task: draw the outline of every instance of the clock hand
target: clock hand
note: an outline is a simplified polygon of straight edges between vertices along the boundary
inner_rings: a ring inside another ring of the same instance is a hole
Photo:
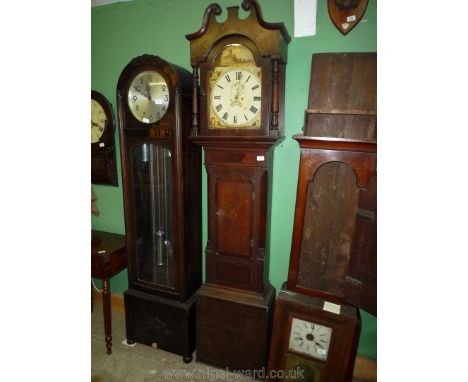
[[[137,89],[135,89],[135,90],[146,98],[148,98],[148,95],[144,93]]]
[[[240,94],[241,86],[241,80],[238,80],[237,85],[237,90],[235,99],[238,100]]]
[[[150,89],[150,87],[147,82],[146,86],[147,96],[148,100],[151,100]]]
[[[102,127],[101,125],[97,124],[92,121],[91,122],[93,128],[93,126]]]

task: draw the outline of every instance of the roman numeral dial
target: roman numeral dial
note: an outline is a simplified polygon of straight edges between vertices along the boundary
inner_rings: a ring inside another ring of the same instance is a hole
[[[236,68],[230,67],[217,67],[212,71],[210,82],[210,109],[209,111],[211,128],[260,128],[262,91],[261,80],[261,68],[255,67]]]

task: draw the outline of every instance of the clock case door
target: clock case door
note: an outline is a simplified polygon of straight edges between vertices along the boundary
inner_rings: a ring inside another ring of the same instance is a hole
[[[304,379],[297,378],[291,380],[305,380],[313,382],[350,382],[352,379],[361,326],[361,319],[359,309],[349,305],[341,305],[339,314],[333,313],[323,309],[325,300],[317,297],[311,297],[289,291],[283,286],[276,300],[272,338],[269,356],[268,367],[269,373],[273,370],[283,370],[292,374],[294,369],[304,370]],[[292,319],[295,318],[327,327],[332,330],[331,339],[326,360],[322,360],[293,351],[289,347]]]
[[[120,129],[126,230],[127,239],[129,288],[170,299],[184,301],[192,295],[201,284],[201,149],[189,141],[191,100],[191,77],[188,72],[155,56],[145,55],[132,60],[126,67],[119,78],[117,95],[119,106],[119,125]],[[128,107],[126,97],[132,79],[140,72],[146,70],[154,70],[160,73],[168,84],[170,100],[167,112],[158,122],[147,124],[140,122],[133,116]]]
[[[207,147],[205,151],[205,163],[208,175],[208,240],[206,248],[206,282],[263,294],[268,283],[268,260],[265,256],[267,204],[267,196],[269,189],[269,174],[273,157],[273,150],[263,149],[238,150],[225,147]]]

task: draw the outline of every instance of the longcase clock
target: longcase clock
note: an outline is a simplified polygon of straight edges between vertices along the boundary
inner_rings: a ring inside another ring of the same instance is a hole
[[[377,150],[376,113],[376,53],[324,53],[313,55],[308,108],[305,113],[304,134],[292,137],[299,143],[301,153],[288,281],[280,293],[276,302],[273,334],[268,366],[269,370],[284,369],[286,381],[294,370],[303,372],[304,380],[316,382],[350,382],[352,377],[361,324],[359,307],[376,314],[377,301],[376,294]]]
[[[191,140],[204,147],[206,168],[208,176],[208,239],[206,247],[206,282],[199,291],[197,296],[197,361],[225,368],[249,370],[265,367],[267,360],[275,291],[268,279],[268,256],[265,252],[269,183],[274,147],[283,135],[284,115],[284,88],[287,47],[290,37],[282,23],[267,23],[256,0],[244,0],[241,5],[250,15],[240,20],[237,7],[229,7],[226,21],[219,24],[215,17],[223,12],[218,4],[212,4],[206,9],[202,26],[199,31],[186,36],[190,43],[191,62],[193,69],[193,115]]]
[[[351,303],[373,314],[377,311],[376,285],[377,243],[376,231],[377,217],[377,155],[376,98],[376,53],[322,53],[313,55],[308,108],[306,112],[304,134],[292,137],[299,143],[301,155],[288,282],[288,289],[312,296],[316,296],[342,303]]]
[[[144,55],[132,60],[121,73],[117,88],[123,181],[128,263],[129,289],[124,293],[127,341],[151,345],[183,356],[185,362],[190,362],[195,348],[195,293],[201,284],[201,149],[189,141],[191,122],[192,83],[190,73],[156,56]]]

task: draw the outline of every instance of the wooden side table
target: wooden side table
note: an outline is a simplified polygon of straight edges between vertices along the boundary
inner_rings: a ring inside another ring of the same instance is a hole
[[[92,230],[91,255],[91,275],[102,280],[103,284],[103,308],[104,318],[105,338],[107,354],[112,354],[111,319],[110,286],[110,278],[111,278],[127,267],[126,240],[124,235]]]

